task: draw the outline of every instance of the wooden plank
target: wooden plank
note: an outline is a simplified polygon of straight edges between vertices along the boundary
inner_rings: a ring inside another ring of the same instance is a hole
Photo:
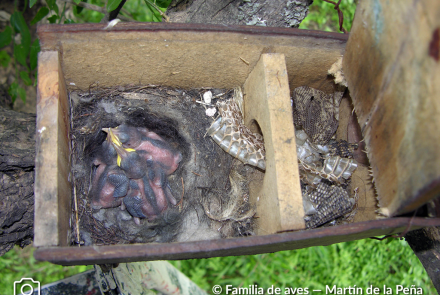
[[[440,123],[440,69],[439,57],[440,2],[435,0],[419,1],[412,0],[392,1],[377,0],[372,2],[366,0],[359,3],[343,61],[343,68],[366,143],[375,181],[381,212],[387,216],[393,216],[414,210],[430,199],[440,194],[440,154],[437,149],[440,144],[440,134],[438,130]]]
[[[37,100],[37,144],[35,170],[35,211],[34,246],[64,246],[69,244],[69,236],[70,228],[69,224],[71,193],[71,189],[68,177],[70,170],[69,127],[67,95],[60,63],[59,54],[56,50],[39,53]]]
[[[86,90],[92,85],[108,86],[134,84],[151,84],[187,88],[209,87],[232,88],[243,84],[263,53],[281,53],[285,55],[291,89],[300,86],[307,85],[328,92],[333,92],[334,83],[328,78],[327,69],[343,54],[347,36],[340,34],[284,28],[262,28],[247,26],[230,26],[183,24],[120,23],[111,30],[103,30],[104,24],[74,24],[67,26],[56,26],[44,25],[37,27],[42,51],[51,50],[59,50],[63,52],[63,69],[67,85],[73,88],[77,87]]]
[[[256,196],[250,196],[257,205],[258,227],[258,234],[270,234],[281,231],[305,229],[304,212],[299,177],[299,171],[296,153],[295,133],[291,108],[290,93],[284,54],[262,54],[259,61],[244,84],[244,117],[245,125],[251,126],[255,120],[261,129],[264,138],[266,153],[266,170],[262,185]]]
[[[427,226],[440,226],[440,219],[412,218],[392,218],[337,226],[300,231],[280,233],[270,235],[214,240],[208,240],[195,242],[161,243],[79,247],[47,247],[37,249],[34,253],[34,257],[39,260],[49,261],[57,264],[68,265],[80,265],[159,260],[171,260],[246,255],[250,255],[287,250],[298,249],[314,246],[325,245],[402,232],[408,229],[416,229]]]

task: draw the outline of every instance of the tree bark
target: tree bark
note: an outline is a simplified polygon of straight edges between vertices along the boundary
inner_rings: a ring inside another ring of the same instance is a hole
[[[7,252],[16,244],[23,247],[31,243],[33,236],[34,206],[34,190],[33,192],[34,178],[35,144],[35,123],[36,119],[35,115],[16,112],[0,107],[0,256]]]
[[[313,2],[313,0],[249,0],[245,1],[239,0],[173,0],[167,12],[171,22],[190,23],[204,23],[228,25],[258,25],[274,27],[298,27],[300,23],[306,16],[308,12],[308,8]]]
[[[440,295],[440,278],[439,274],[440,270],[440,266],[439,262],[440,258],[440,227],[428,227],[426,228],[420,229],[410,232],[405,235],[405,239],[411,247],[413,251],[417,256],[427,272],[432,281],[434,286]]]

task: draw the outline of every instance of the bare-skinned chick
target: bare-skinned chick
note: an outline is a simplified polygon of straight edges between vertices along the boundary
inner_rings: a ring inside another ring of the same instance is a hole
[[[123,198],[123,204],[127,210],[134,218],[135,224],[140,224],[140,218],[146,218],[151,221],[158,217],[161,213],[167,209],[168,204],[164,196],[163,190],[158,192],[151,187],[149,179],[146,176],[141,179],[130,179],[130,188],[127,196]]]
[[[160,136],[146,128],[139,127],[137,128],[123,124],[115,128],[111,128],[113,133],[118,137],[124,148],[128,148],[136,150],[142,158],[160,163],[166,174],[169,175],[173,173],[177,168],[182,158],[181,152],[175,150],[172,146],[162,139]]]
[[[92,201],[92,207],[95,209],[116,207],[122,204],[122,198],[127,194],[128,188],[128,178],[122,169],[119,168],[116,164],[116,151],[108,138],[101,146],[98,156],[93,161],[94,166],[92,177],[92,185],[91,189]]]

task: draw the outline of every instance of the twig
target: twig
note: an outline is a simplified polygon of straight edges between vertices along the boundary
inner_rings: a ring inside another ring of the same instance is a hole
[[[241,60],[242,61],[246,64],[249,65],[250,63],[241,57],[239,57]]]
[[[75,208],[76,222],[76,230],[78,245],[80,248],[80,239],[79,226],[78,209],[78,204],[77,199],[76,188],[75,181],[73,181],[73,185],[74,201]]]
[[[199,174],[192,171],[191,170],[192,173],[198,176],[203,176]]]
[[[349,33],[343,28],[343,14],[339,7],[341,0],[338,1],[337,3],[330,0],[322,0],[324,1],[333,4],[335,6],[334,9],[337,10],[339,19],[339,30],[345,33]]]
[[[115,19],[116,19],[116,18],[124,5],[126,2],[126,0],[122,0],[118,6],[115,10],[109,12],[108,17],[109,18],[105,21],[111,21]]]
[[[182,185],[182,190],[183,188],[181,199],[179,202],[179,203],[176,204],[176,206],[180,206],[181,205],[183,201],[184,191],[184,186],[183,177],[181,177]]]
[[[58,24],[61,24],[61,21],[63,17],[65,18],[66,3],[64,3],[64,5],[62,13],[58,22]]]
[[[184,184],[183,177],[181,177],[182,186],[183,192],[182,190],[182,195],[181,199],[183,199],[184,193]]]
[[[87,3],[88,2],[79,2],[78,4],[76,3],[72,0],[59,0],[70,4],[72,4],[81,7],[91,10],[96,11],[101,13],[106,14],[107,10],[103,7]],[[124,21],[128,21],[130,22],[135,20],[132,18],[120,15],[119,18]]]
[[[144,0],[144,1],[147,5],[151,5],[154,9],[156,9],[165,20],[165,22],[169,22],[170,20],[168,16],[164,13],[160,9],[157,5],[149,0]]]

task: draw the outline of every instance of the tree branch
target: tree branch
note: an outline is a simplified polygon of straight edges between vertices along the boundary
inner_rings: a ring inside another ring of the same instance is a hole
[[[77,4],[72,0],[59,0],[70,4],[72,4],[81,7],[91,10],[96,11],[101,13],[106,14],[107,10],[103,7],[102,7],[84,2],[81,2]],[[124,16],[120,15],[119,18],[124,21],[135,21],[135,20],[129,17]]]
[[[126,2],[126,0],[122,0],[118,6],[115,10],[109,12],[109,16],[107,21],[111,21],[117,17],[122,8]]]

